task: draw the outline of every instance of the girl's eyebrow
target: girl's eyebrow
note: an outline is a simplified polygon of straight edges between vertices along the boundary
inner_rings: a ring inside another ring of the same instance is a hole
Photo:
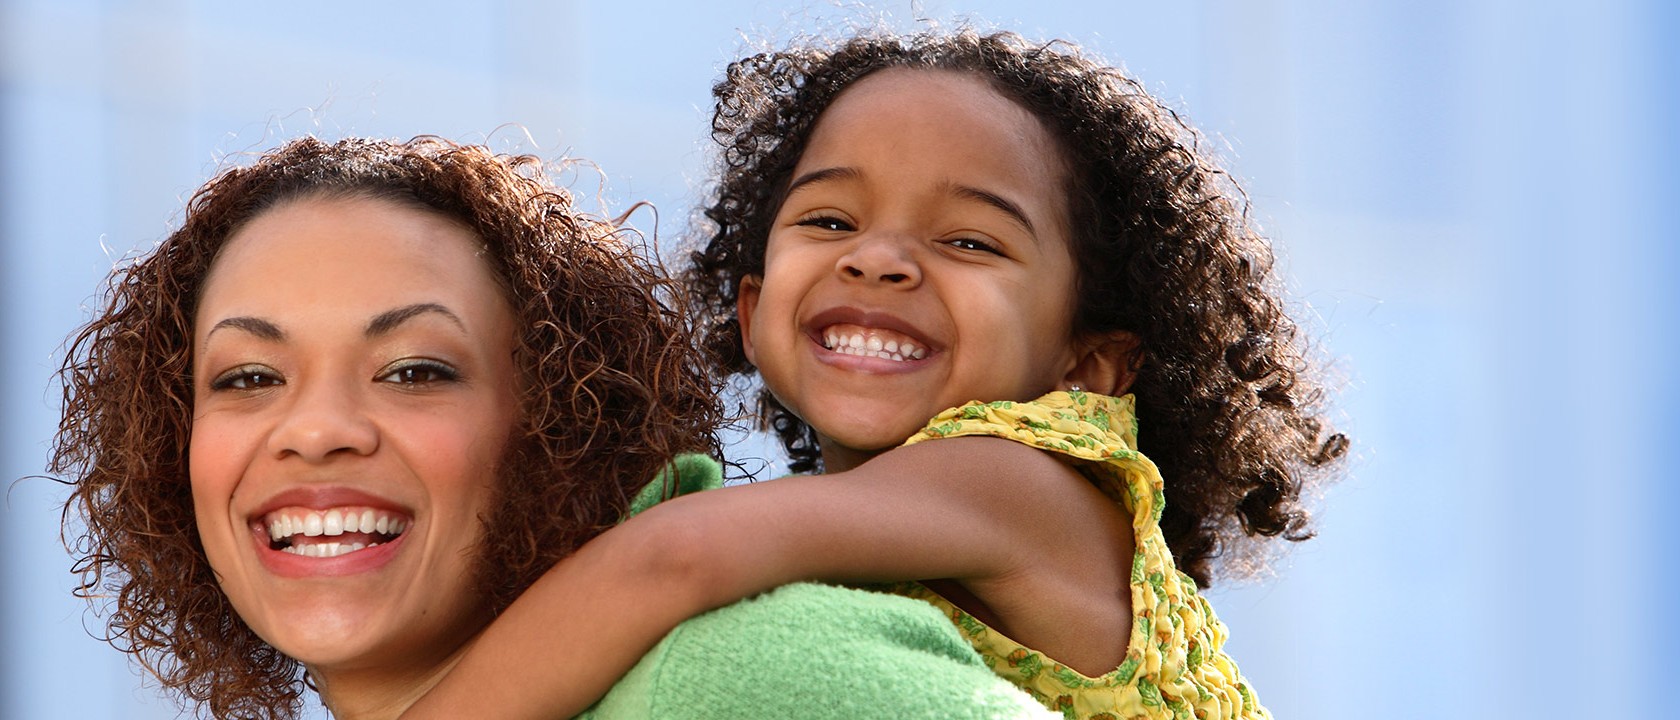
[[[830,167],[809,172],[793,180],[788,187],[787,194],[791,195],[802,187],[815,183],[825,182],[843,179],[857,179],[862,175],[857,169],[849,167]]]
[[[1007,215],[1018,223],[1034,238],[1038,237],[1035,227],[1019,204],[996,193],[971,186],[954,183],[947,183],[947,190],[956,197],[978,201],[993,207]],[[790,196],[803,187],[814,184],[845,179],[850,180],[861,178],[862,173],[854,167],[831,167],[812,171],[800,176],[791,182],[785,195]]]
[[[1037,238],[1036,229],[1018,204],[1002,196],[992,192],[970,186],[952,183],[949,187],[949,191],[956,197],[975,200],[991,206],[1001,211],[1019,223],[1032,237]]]

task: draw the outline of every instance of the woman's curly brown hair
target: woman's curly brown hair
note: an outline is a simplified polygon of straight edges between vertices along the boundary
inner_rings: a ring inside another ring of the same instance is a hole
[[[1279,295],[1271,245],[1246,218],[1247,197],[1199,146],[1196,132],[1128,76],[1064,43],[1033,44],[1010,32],[986,35],[962,31],[908,36],[861,35],[838,43],[757,54],[734,62],[714,89],[713,139],[721,145],[720,180],[704,216],[711,223],[706,247],[693,253],[685,278],[702,318],[702,330],[723,374],[754,372],[743,353],[735,309],[740,280],[763,272],[768,234],[801,154],[824,110],[855,81],[883,68],[922,68],[972,73],[1033,113],[1059,141],[1067,171],[1079,305],[1073,330],[1080,333],[1130,332],[1141,340],[1143,351],[1135,384],[1143,448],[1168,478],[1163,529],[1180,568],[1206,587],[1214,577],[1213,559],[1248,546],[1255,535],[1300,540],[1312,536],[1301,500],[1304,487],[1320,481],[1347,448],[1346,436],[1329,431],[1320,411],[1321,388],[1308,377],[1305,352]],[[764,391],[760,395],[761,418],[787,448],[795,473],[816,470],[821,460],[814,431]]]
[[[193,318],[199,293],[223,243],[246,223],[278,204],[307,197],[365,197],[399,202],[452,218],[474,230],[518,320],[515,358],[522,401],[520,426],[513,435],[481,548],[479,582],[492,607],[503,608],[553,563],[623,516],[631,496],[679,452],[716,452],[712,435],[717,419],[714,388],[687,331],[682,296],[643,254],[611,225],[576,211],[569,195],[546,180],[541,161],[423,137],[405,143],[352,139],[329,144],[312,138],[293,141],[243,167],[224,170],[190,198],[181,226],[149,254],[114,271],[105,292],[104,310],[73,338],[61,372],[65,405],[49,469],[74,485],[65,509],[67,543],[77,557],[81,596],[109,601],[108,640],[214,717],[289,717],[297,712],[305,683],[297,663],[260,640],[236,615],[209,566],[195,526],[187,460],[191,419]],[[72,515],[86,524],[72,530]]]

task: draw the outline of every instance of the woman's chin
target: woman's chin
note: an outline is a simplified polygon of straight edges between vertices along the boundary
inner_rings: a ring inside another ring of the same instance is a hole
[[[262,640],[316,672],[431,662],[449,655],[459,644],[487,624],[491,616],[472,584],[468,563],[448,562],[441,567],[407,556],[427,543],[413,544],[406,535],[388,543],[328,557],[318,557],[261,546],[252,572],[224,576],[223,586],[241,617]]]
[[[265,607],[263,627],[253,627],[257,634],[282,653],[306,666],[317,677],[360,671],[375,671],[383,674],[426,673],[443,662],[490,622],[492,615],[482,606],[422,610],[367,598],[315,598],[286,608]],[[433,614],[438,609],[449,615]]]
[[[355,662],[356,658],[373,654],[409,629],[391,621],[402,614],[389,598],[352,588],[323,587],[321,583],[310,583],[312,588],[283,589],[255,603],[239,603],[236,608],[259,637],[286,655],[311,667],[332,667]]]

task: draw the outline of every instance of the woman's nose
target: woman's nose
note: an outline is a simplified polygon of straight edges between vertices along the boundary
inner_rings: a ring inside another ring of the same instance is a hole
[[[294,394],[270,436],[270,450],[276,458],[295,456],[308,462],[321,462],[338,455],[369,455],[378,447],[379,437],[377,426],[364,410],[363,400],[354,390],[340,386],[323,384],[313,387],[292,386]]]
[[[922,279],[920,266],[913,254],[913,240],[888,233],[874,233],[857,238],[851,248],[839,259],[836,269],[845,279],[871,283],[881,283],[906,289],[918,286]]]

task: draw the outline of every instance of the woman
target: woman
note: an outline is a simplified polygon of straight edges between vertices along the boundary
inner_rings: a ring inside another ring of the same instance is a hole
[[[64,368],[65,406],[52,467],[75,482],[68,508],[87,523],[75,542],[83,596],[111,596],[110,640],[174,689],[218,716],[289,716],[304,691],[299,661],[340,716],[419,693],[462,644],[554,561],[622,517],[631,496],[677,453],[711,450],[714,399],[659,276],[605,225],[575,211],[568,196],[545,183],[539,162],[424,138],[405,143],[297,140],[245,167],[224,171],[191,198],[182,226],[151,253],[115,273],[103,312],[75,337]],[[406,665],[369,658],[398,652]]]
[[[488,623],[550,565],[625,515],[637,490],[681,453],[713,451],[713,394],[662,277],[601,223],[577,212],[566,195],[545,182],[538,161],[423,137],[407,143],[299,140],[214,178],[190,200],[182,225],[153,252],[115,272],[103,311],[73,339],[62,373],[66,403],[51,468],[75,486],[65,512],[86,524],[71,531],[84,597],[110,597],[109,639],[172,689],[217,717],[291,717],[311,683],[337,718],[395,717],[433,686]],[[685,623],[608,696],[595,715],[697,715],[784,714],[777,703],[848,714],[992,717],[1031,704],[990,674],[938,613],[911,600],[801,585]],[[716,464],[688,455],[675,475],[683,485],[715,481]],[[848,644],[804,644],[836,633],[807,631],[814,613],[852,633]]]

